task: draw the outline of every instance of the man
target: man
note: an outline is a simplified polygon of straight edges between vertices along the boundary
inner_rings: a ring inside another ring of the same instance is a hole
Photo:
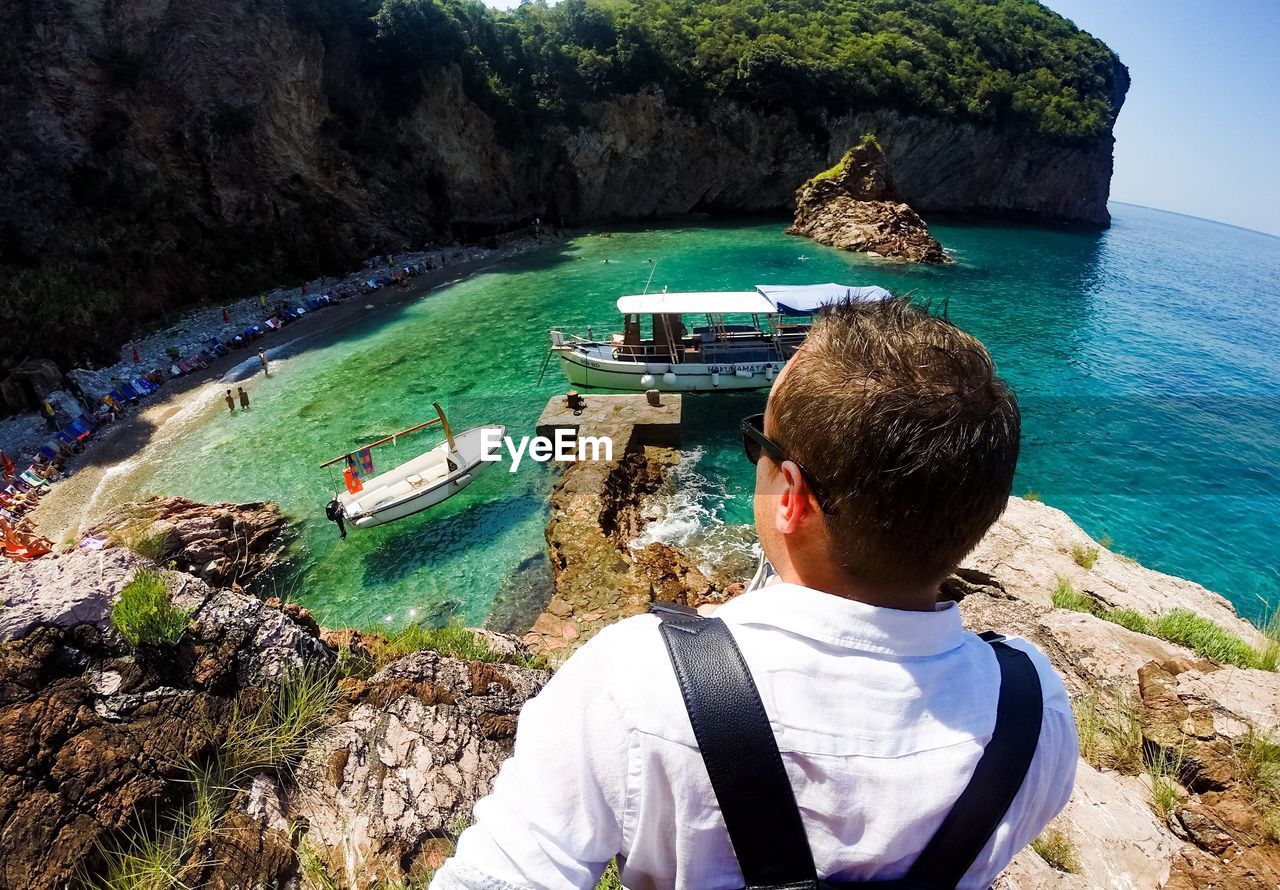
[[[993,732],[1001,676],[993,647],[962,629],[957,603],[937,603],[938,588],[1006,507],[1019,449],[1018,406],[979,341],[904,299],[830,307],[773,385],[764,415],[744,422],[744,446],[757,467],[754,512],[761,546],[779,581],[741,595],[718,609],[750,669],[775,736],[819,876],[843,882],[901,878],[964,790]],[[432,888],[592,887],[615,854],[628,888],[740,888],[744,883],[654,616],[645,615],[607,627],[570,659],[521,714],[514,751]],[[1032,658],[1045,704],[1034,759],[1004,818],[957,885],[965,890],[984,888],[1069,800],[1079,747],[1065,690],[1043,655],[1023,640],[1010,642]]]
[[[239,402],[242,410],[247,410],[250,406],[250,398],[243,386],[237,386]]]
[[[326,517],[331,521],[336,523],[339,529],[340,535],[340,539],[345,540],[347,533],[345,529],[344,515],[342,505],[336,493],[326,505]]]
[[[258,349],[258,356],[264,375],[269,377],[269,369],[268,362],[263,349]]]
[[[229,388],[226,392],[224,399],[230,413],[234,413],[235,409],[235,401],[232,392]]]

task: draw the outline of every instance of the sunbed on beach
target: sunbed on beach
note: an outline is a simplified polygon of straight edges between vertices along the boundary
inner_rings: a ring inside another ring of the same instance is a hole
[[[47,489],[50,483],[42,476],[37,473],[33,465],[21,473],[19,477],[22,481],[32,488],[39,490]]]
[[[19,562],[23,562],[51,553],[53,545],[48,538],[18,531],[5,520],[0,518],[0,546],[4,556]]]
[[[77,419],[67,427],[66,431],[78,441],[82,440],[90,435],[92,430],[85,427],[81,419]]]

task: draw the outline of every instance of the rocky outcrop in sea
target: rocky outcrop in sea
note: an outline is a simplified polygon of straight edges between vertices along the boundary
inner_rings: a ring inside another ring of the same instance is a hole
[[[53,888],[105,867],[109,851],[147,831],[189,831],[202,800],[194,776],[237,755],[243,765],[216,802],[215,830],[198,836],[175,865],[191,887],[281,886],[385,887],[408,875],[420,880],[439,864],[509,753],[519,710],[549,678],[536,653],[514,636],[470,630],[466,651],[403,650],[377,633],[320,629],[301,607],[218,588],[185,571],[163,569],[175,605],[189,612],[189,624],[174,646],[130,645],[111,624],[112,605],[128,581],[155,562],[112,543],[101,550],[79,549],[26,564],[0,563],[0,886]],[[1280,879],[1280,782],[1266,769],[1280,726],[1280,680],[1273,641],[1239,616],[1225,599],[1193,583],[1152,571],[1092,540],[1059,510],[1013,497],[1005,514],[940,592],[959,603],[967,627],[1030,638],[1052,660],[1072,696],[1084,752],[1072,801],[1037,844],[1021,852],[996,885],[1003,890],[1054,888],[1274,888]],[[729,578],[708,579],[679,548],[659,543],[630,548],[674,455],[648,445],[610,464],[584,462],[559,490],[548,532],[555,588],[542,629],[526,639],[555,660],[605,625],[662,598],[706,607],[742,589]],[[323,705],[291,748],[263,753],[271,733],[245,736],[282,689],[297,689],[302,675]],[[197,523],[198,504],[181,507],[193,525],[216,527],[235,507],[219,504]],[[259,517],[270,508],[250,504],[244,514]],[[1205,648],[1210,635],[1231,645]]]
[[[846,152],[837,165],[809,179],[797,190],[794,223],[786,230],[789,234],[807,236],[820,243],[843,249],[895,260],[936,264],[950,262],[940,243],[930,235],[926,223],[908,204],[901,200],[890,173],[889,164],[879,143],[874,137],[867,136]]]

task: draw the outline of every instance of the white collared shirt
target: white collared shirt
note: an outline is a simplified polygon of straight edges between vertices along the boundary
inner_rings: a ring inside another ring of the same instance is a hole
[[[842,881],[902,877],[965,787],[994,726],[1000,677],[991,646],[962,629],[959,608],[951,602],[930,613],[873,607],[796,585],[780,583],[738,596],[715,612],[729,625],[755,680],[791,780],[819,875]],[[574,655],[521,713],[513,756],[501,768],[492,792],[475,807],[475,823],[460,837],[456,854],[433,879],[432,890],[593,887],[611,858],[619,854],[623,884],[629,888],[741,888],[744,883],[701,759],[655,616],[644,615],[607,627]],[[1079,751],[1065,687],[1041,652],[1022,639],[1009,642],[1030,655],[1040,674],[1045,704],[1039,744],[1027,778],[1000,826],[959,886],[964,890],[987,888],[1006,865],[1068,803]]]

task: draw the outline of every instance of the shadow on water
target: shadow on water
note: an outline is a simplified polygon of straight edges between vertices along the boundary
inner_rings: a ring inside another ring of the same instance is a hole
[[[544,499],[531,492],[461,506],[448,516],[428,512],[397,523],[378,545],[363,555],[363,582],[369,587],[395,584],[425,568],[430,569],[435,561],[443,562],[464,556],[468,547],[496,538],[544,510]]]
[[[548,606],[554,594],[554,579],[547,553],[539,551],[525,558],[502,581],[484,626],[498,632],[520,635],[526,632]]]
[[[683,447],[688,449],[714,442],[738,442],[741,421],[747,416],[764,411],[768,394],[766,390],[729,393],[684,394],[682,398],[682,416]]]
[[[448,280],[421,293],[410,290],[393,300],[380,304],[377,310],[355,318],[343,325],[317,332],[290,344],[293,352],[316,349],[357,338],[399,321],[421,303],[465,280],[470,282],[492,280],[495,284],[502,283],[506,278],[534,271],[545,271],[574,260],[567,241],[561,241],[504,260],[494,259],[494,266],[472,272],[462,271],[457,279]],[[292,352],[285,352],[280,357],[287,357]],[[357,296],[350,299],[357,301],[363,297]]]

